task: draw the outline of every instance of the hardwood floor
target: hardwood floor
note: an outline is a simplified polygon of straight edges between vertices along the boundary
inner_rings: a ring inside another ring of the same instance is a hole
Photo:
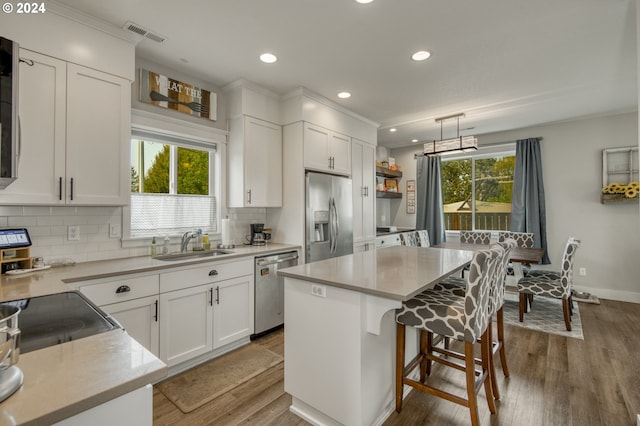
[[[579,304],[585,341],[505,325],[505,336],[510,378],[505,378],[497,361],[498,379],[501,395],[495,415],[490,415],[483,392],[479,395],[480,419],[482,425],[561,425],[565,426],[616,425],[636,425],[636,417],[640,410],[640,304],[603,300],[601,305]],[[287,411],[292,398],[284,392],[283,368],[282,363],[232,391],[189,414],[184,414],[154,388],[154,425],[308,425],[308,423]],[[466,408],[414,390],[404,402],[402,414],[392,413],[384,426],[429,425],[469,425],[469,414]],[[464,378],[450,369],[436,368],[429,380],[447,379],[451,373],[457,386],[449,386],[449,390],[464,392]],[[283,354],[283,332],[278,331],[253,342],[262,345],[275,352]]]

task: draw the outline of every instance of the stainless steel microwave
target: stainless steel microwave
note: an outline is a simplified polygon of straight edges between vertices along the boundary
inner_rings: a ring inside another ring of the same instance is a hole
[[[19,48],[17,43],[8,39],[0,37],[0,189],[4,189],[17,178],[18,169],[19,143],[18,92]]]

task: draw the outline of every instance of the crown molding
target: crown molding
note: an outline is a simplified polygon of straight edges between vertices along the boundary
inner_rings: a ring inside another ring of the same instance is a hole
[[[295,97],[302,96],[309,98],[323,105],[349,116],[355,119],[375,127],[378,128],[380,124],[356,113],[310,90],[305,87],[299,87],[281,96],[281,100],[284,101]]]
[[[112,36],[123,40],[135,45],[144,39],[144,37],[137,35],[93,16],[77,10],[73,8],[60,3],[55,0],[49,0],[46,5],[47,11],[57,15],[71,20],[86,26],[100,31]]]

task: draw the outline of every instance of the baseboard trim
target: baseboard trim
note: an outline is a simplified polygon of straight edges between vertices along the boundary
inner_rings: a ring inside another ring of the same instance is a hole
[[[604,289],[581,286],[573,286],[574,289],[579,291],[586,292],[590,293],[596,296],[600,299],[605,299],[612,300],[635,303],[640,303],[640,292],[623,291]]]

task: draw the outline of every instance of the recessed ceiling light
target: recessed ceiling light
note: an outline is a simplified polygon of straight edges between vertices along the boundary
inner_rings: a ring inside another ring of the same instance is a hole
[[[277,57],[274,54],[270,53],[264,53],[259,56],[260,60],[265,63],[273,63],[277,61]]]
[[[395,128],[390,128],[389,131],[391,132],[395,132],[398,130]]]
[[[345,99],[351,97],[351,93],[347,92],[341,92],[336,95],[340,98]]]
[[[361,4],[367,4],[372,2],[375,0],[357,0],[355,1]]]
[[[431,53],[428,51],[417,51],[411,56],[412,60],[417,61],[423,61],[427,59],[431,56]]]
[[[412,139],[411,143],[412,142],[413,143],[417,143],[418,141],[418,139]]]

